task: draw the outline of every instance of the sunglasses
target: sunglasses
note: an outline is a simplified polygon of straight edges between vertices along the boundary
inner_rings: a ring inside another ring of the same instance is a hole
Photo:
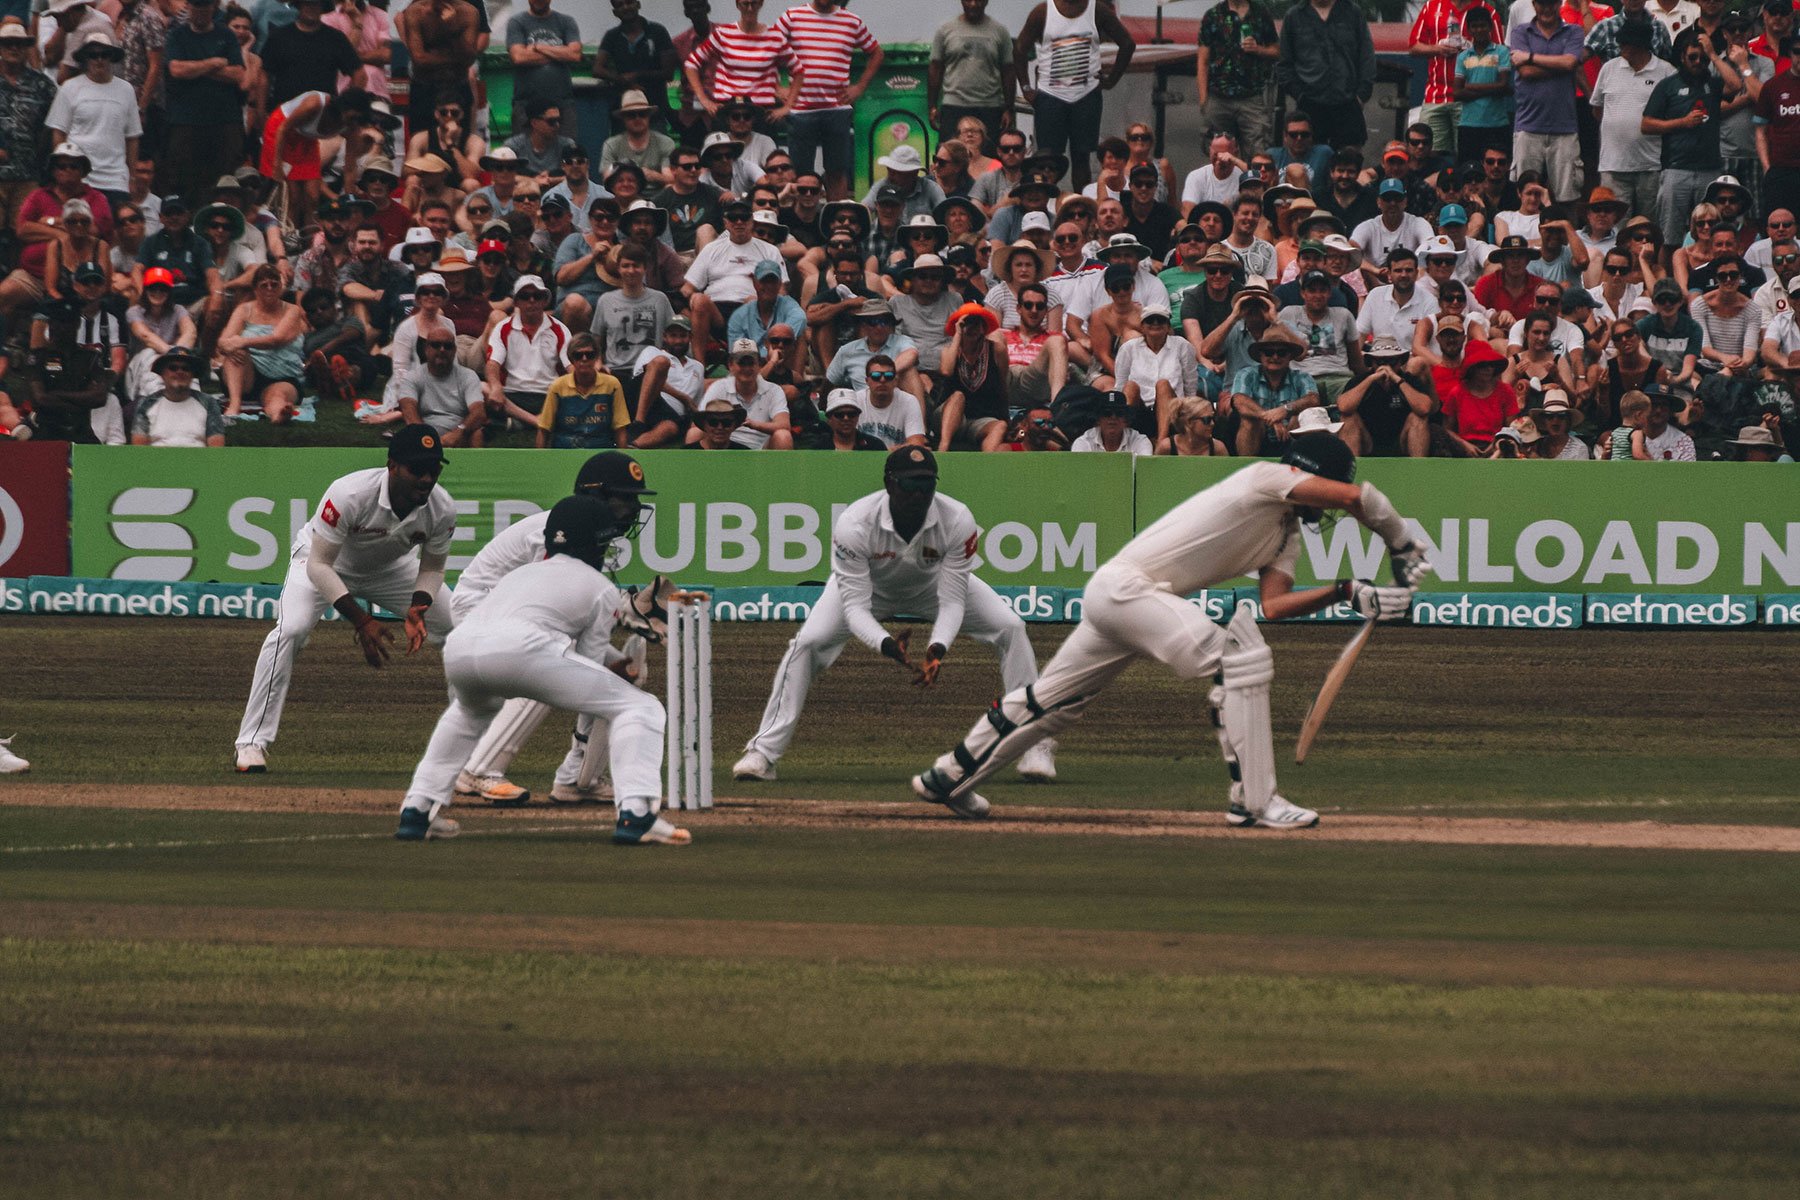
[[[591,350],[585,350],[581,351],[573,351],[569,353],[568,357],[571,362],[579,362],[595,360],[598,356],[598,352]]]
[[[1018,145],[1004,144],[999,145],[999,152],[1003,154],[1022,154],[1025,148],[1022,144]]]
[[[1484,159],[1484,165],[1495,166],[1504,165],[1510,160],[1504,157],[1495,157],[1491,156]]]
[[[232,226],[229,222],[223,221],[209,222],[208,228],[211,230],[224,231],[230,231]]]
[[[788,345],[795,343],[795,338],[791,337],[782,337],[770,336],[765,339],[770,345]]]
[[[439,298],[447,298],[447,290],[442,288],[429,287],[416,290],[415,297],[426,298],[436,297]]]
[[[819,186],[796,186],[796,193],[800,195],[816,195],[822,193],[823,188]]]
[[[893,381],[896,377],[896,372],[890,371],[871,371],[867,373],[867,378],[872,381]]]
[[[1154,141],[1153,135],[1146,133],[1135,133],[1128,135],[1127,141],[1135,143],[1150,143]]]
[[[1787,265],[1800,261],[1800,254],[1788,254],[1784,255],[1772,256],[1772,261],[1778,264]]]
[[[1625,266],[1612,265],[1604,267],[1604,273],[1608,275],[1617,276],[1625,276],[1631,273],[1632,268]]]
[[[1048,307],[1046,303],[1041,301],[1019,301],[1016,306],[1019,310],[1026,311],[1041,311]],[[975,319],[979,322],[979,317]]]
[[[700,422],[705,428],[714,429],[725,429],[735,427],[738,422],[731,416],[704,417]]]
[[[951,167],[955,165],[954,160],[946,158],[933,158],[934,166],[939,167]]]
[[[1192,422],[1210,424],[1216,423],[1214,415],[1198,415],[1191,418]]]
[[[1735,271],[1729,272],[1720,271],[1715,274],[1715,279],[1721,282],[1728,281],[1739,281],[1742,277],[1741,273]]]
[[[1048,429],[1055,427],[1055,423],[1053,418],[1033,418],[1030,422],[1033,428]]]
[[[1312,136],[1309,130],[1290,130],[1285,131],[1285,136],[1289,138],[1304,138]]]
[[[478,216],[489,215],[493,211],[491,207],[483,206],[479,207],[473,206],[469,206],[466,211],[472,216]]]
[[[1073,235],[1055,235],[1052,239],[1054,243],[1061,244],[1076,244],[1081,241],[1081,237],[1078,233]]]
[[[828,418],[834,420],[856,420],[860,418],[860,409],[853,409],[845,408],[832,411],[827,414]]]
[[[1421,138],[1407,138],[1407,144],[1411,146],[1423,147],[1430,144]]]
[[[1653,237],[1649,232],[1640,230],[1641,231],[1635,231],[1628,235],[1628,241],[1652,241]]]
[[[1535,297],[1537,305],[1544,305],[1558,303],[1560,298],[1560,294],[1550,294],[1548,295],[1539,295]]]
[[[674,169],[683,170],[691,170],[698,169],[699,165],[699,161],[683,161],[670,164]]]
[[[1694,218],[1692,223],[1695,228],[1711,228],[1715,223],[1713,219],[1699,218]]]
[[[146,219],[140,215],[135,215],[131,216],[126,216],[118,218],[118,223],[123,224],[144,224]]]

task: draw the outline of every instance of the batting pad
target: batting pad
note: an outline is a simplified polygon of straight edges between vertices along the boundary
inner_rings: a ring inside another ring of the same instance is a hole
[[[957,800],[971,792],[980,782],[1024,754],[1030,747],[1068,727],[1081,717],[1092,695],[1077,696],[1049,708],[1039,705],[1030,686],[1014,690],[996,701],[967,737],[950,754],[940,757],[934,765],[940,780],[953,784],[949,795]]]
[[[525,698],[515,698],[507,701],[473,751],[465,769],[476,777],[504,775],[519,752],[551,710],[549,705]]]
[[[1240,609],[1227,630],[1233,648],[1221,657],[1222,686],[1213,693],[1221,709],[1220,741],[1229,767],[1234,764],[1233,778],[1242,784],[1244,805],[1251,813],[1261,815],[1276,791],[1269,695],[1273,677],[1273,655],[1246,609]]]

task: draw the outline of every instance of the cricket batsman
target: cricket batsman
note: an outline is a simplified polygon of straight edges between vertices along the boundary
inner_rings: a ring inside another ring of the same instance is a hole
[[[1092,699],[1137,658],[1155,658],[1184,679],[1215,678],[1209,701],[1232,780],[1227,818],[1230,824],[1284,830],[1317,826],[1319,814],[1291,803],[1277,793],[1269,712],[1272,655],[1248,608],[1240,608],[1224,631],[1185,597],[1197,590],[1248,574],[1259,577],[1262,609],[1270,620],[1301,616],[1347,600],[1366,618],[1403,618],[1429,565],[1391,502],[1371,484],[1354,485],[1355,455],[1335,434],[1294,435],[1281,461],[1253,463],[1189,498],[1140,533],[1095,572],[1085,590],[1082,620],[1034,684],[1012,690],[994,703],[956,747],[911,781],[915,794],[971,820],[986,817],[990,806],[973,788],[996,770],[1078,719]],[[1390,550],[1395,587],[1354,580],[1294,592],[1300,521],[1317,522],[1326,510],[1343,510],[1380,536]]]
[[[735,780],[774,781],[777,762],[790,743],[814,677],[834,662],[851,636],[911,671],[918,686],[932,687],[957,633],[965,627],[973,639],[997,647],[1005,689],[1024,689],[1037,678],[1035,658],[1022,620],[991,587],[971,574],[980,531],[968,506],[937,492],[938,469],[931,450],[906,444],[888,454],[884,471],[884,490],[861,498],[843,510],[833,530],[833,572],[813,609],[781,660],[761,724],[732,770]],[[907,635],[891,636],[881,623],[903,613],[934,621],[921,662],[909,658]],[[1025,778],[1045,782],[1055,779],[1052,741],[1032,745],[1018,768]]]
[[[545,558],[520,567],[502,579],[445,642],[444,661],[451,697],[408,788],[395,837],[404,842],[455,837],[459,825],[439,813],[451,803],[456,775],[483,732],[510,697],[525,697],[606,722],[610,729],[609,758],[618,803],[614,843],[687,845],[692,836],[657,814],[661,803],[665,718],[662,703],[599,662],[617,624],[656,641],[666,629],[668,582],[660,577],[644,591],[625,593],[604,574],[611,542],[636,533],[643,516],[639,493],[569,496],[552,507],[545,525]]]

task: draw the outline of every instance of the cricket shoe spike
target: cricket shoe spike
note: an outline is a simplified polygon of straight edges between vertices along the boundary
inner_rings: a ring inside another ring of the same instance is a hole
[[[620,812],[611,841],[619,845],[686,845],[692,843],[692,834],[687,830],[676,826],[655,813],[647,813],[641,816],[634,816]]]
[[[776,768],[762,753],[751,750],[745,753],[732,768],[733,780],[771,782],[777,779]]]
[[[456,795],[482,799],[496,807],[522,807],[530,802],[529,790],[512,783],[502,776],[475,776],[465,771],[459,773],[455,787]]]
[[[438,805],[430,811],[408,808],[402,810],[399,823],[394,836],[396,840],[409,841],[442,840],[456,837],[460,831],[459,823],[446,817],[437,816]]]
[[[266,755],[263,747],[253,744],[244,744],[236,747],[235,762],[235,770],[239,773],[265,773],[267,769]]]
[[[990,804],[986,799],[974,792],[966,792],[959,797],[953,796],[948,788],[944,787],[938,772],[934,768],[912,778],[911,785],[916,796],[927,802],[944,805],[960,818],[971,820],[985,819],[990,814]]]

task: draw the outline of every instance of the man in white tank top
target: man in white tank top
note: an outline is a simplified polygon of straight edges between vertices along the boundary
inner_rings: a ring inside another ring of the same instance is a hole
[[[1090,160],[1098,144],[1102,110],[1102,91],[1113,88],[1122,77],[1135,51],[1135,42],[1111,7],[1094,0],[1046,0],[1032,9],[1016,43],[1014,60],[1021,68],[1038,51],[1034,82],[1022,87],[1022,95],[1033,107],[1038,153],[1067,153],[1071,164],[1071,190],[1079,191],[1091,182]],[[1100,42],[1111,41],[1118,49],[1112,68],[1101,75]]]

